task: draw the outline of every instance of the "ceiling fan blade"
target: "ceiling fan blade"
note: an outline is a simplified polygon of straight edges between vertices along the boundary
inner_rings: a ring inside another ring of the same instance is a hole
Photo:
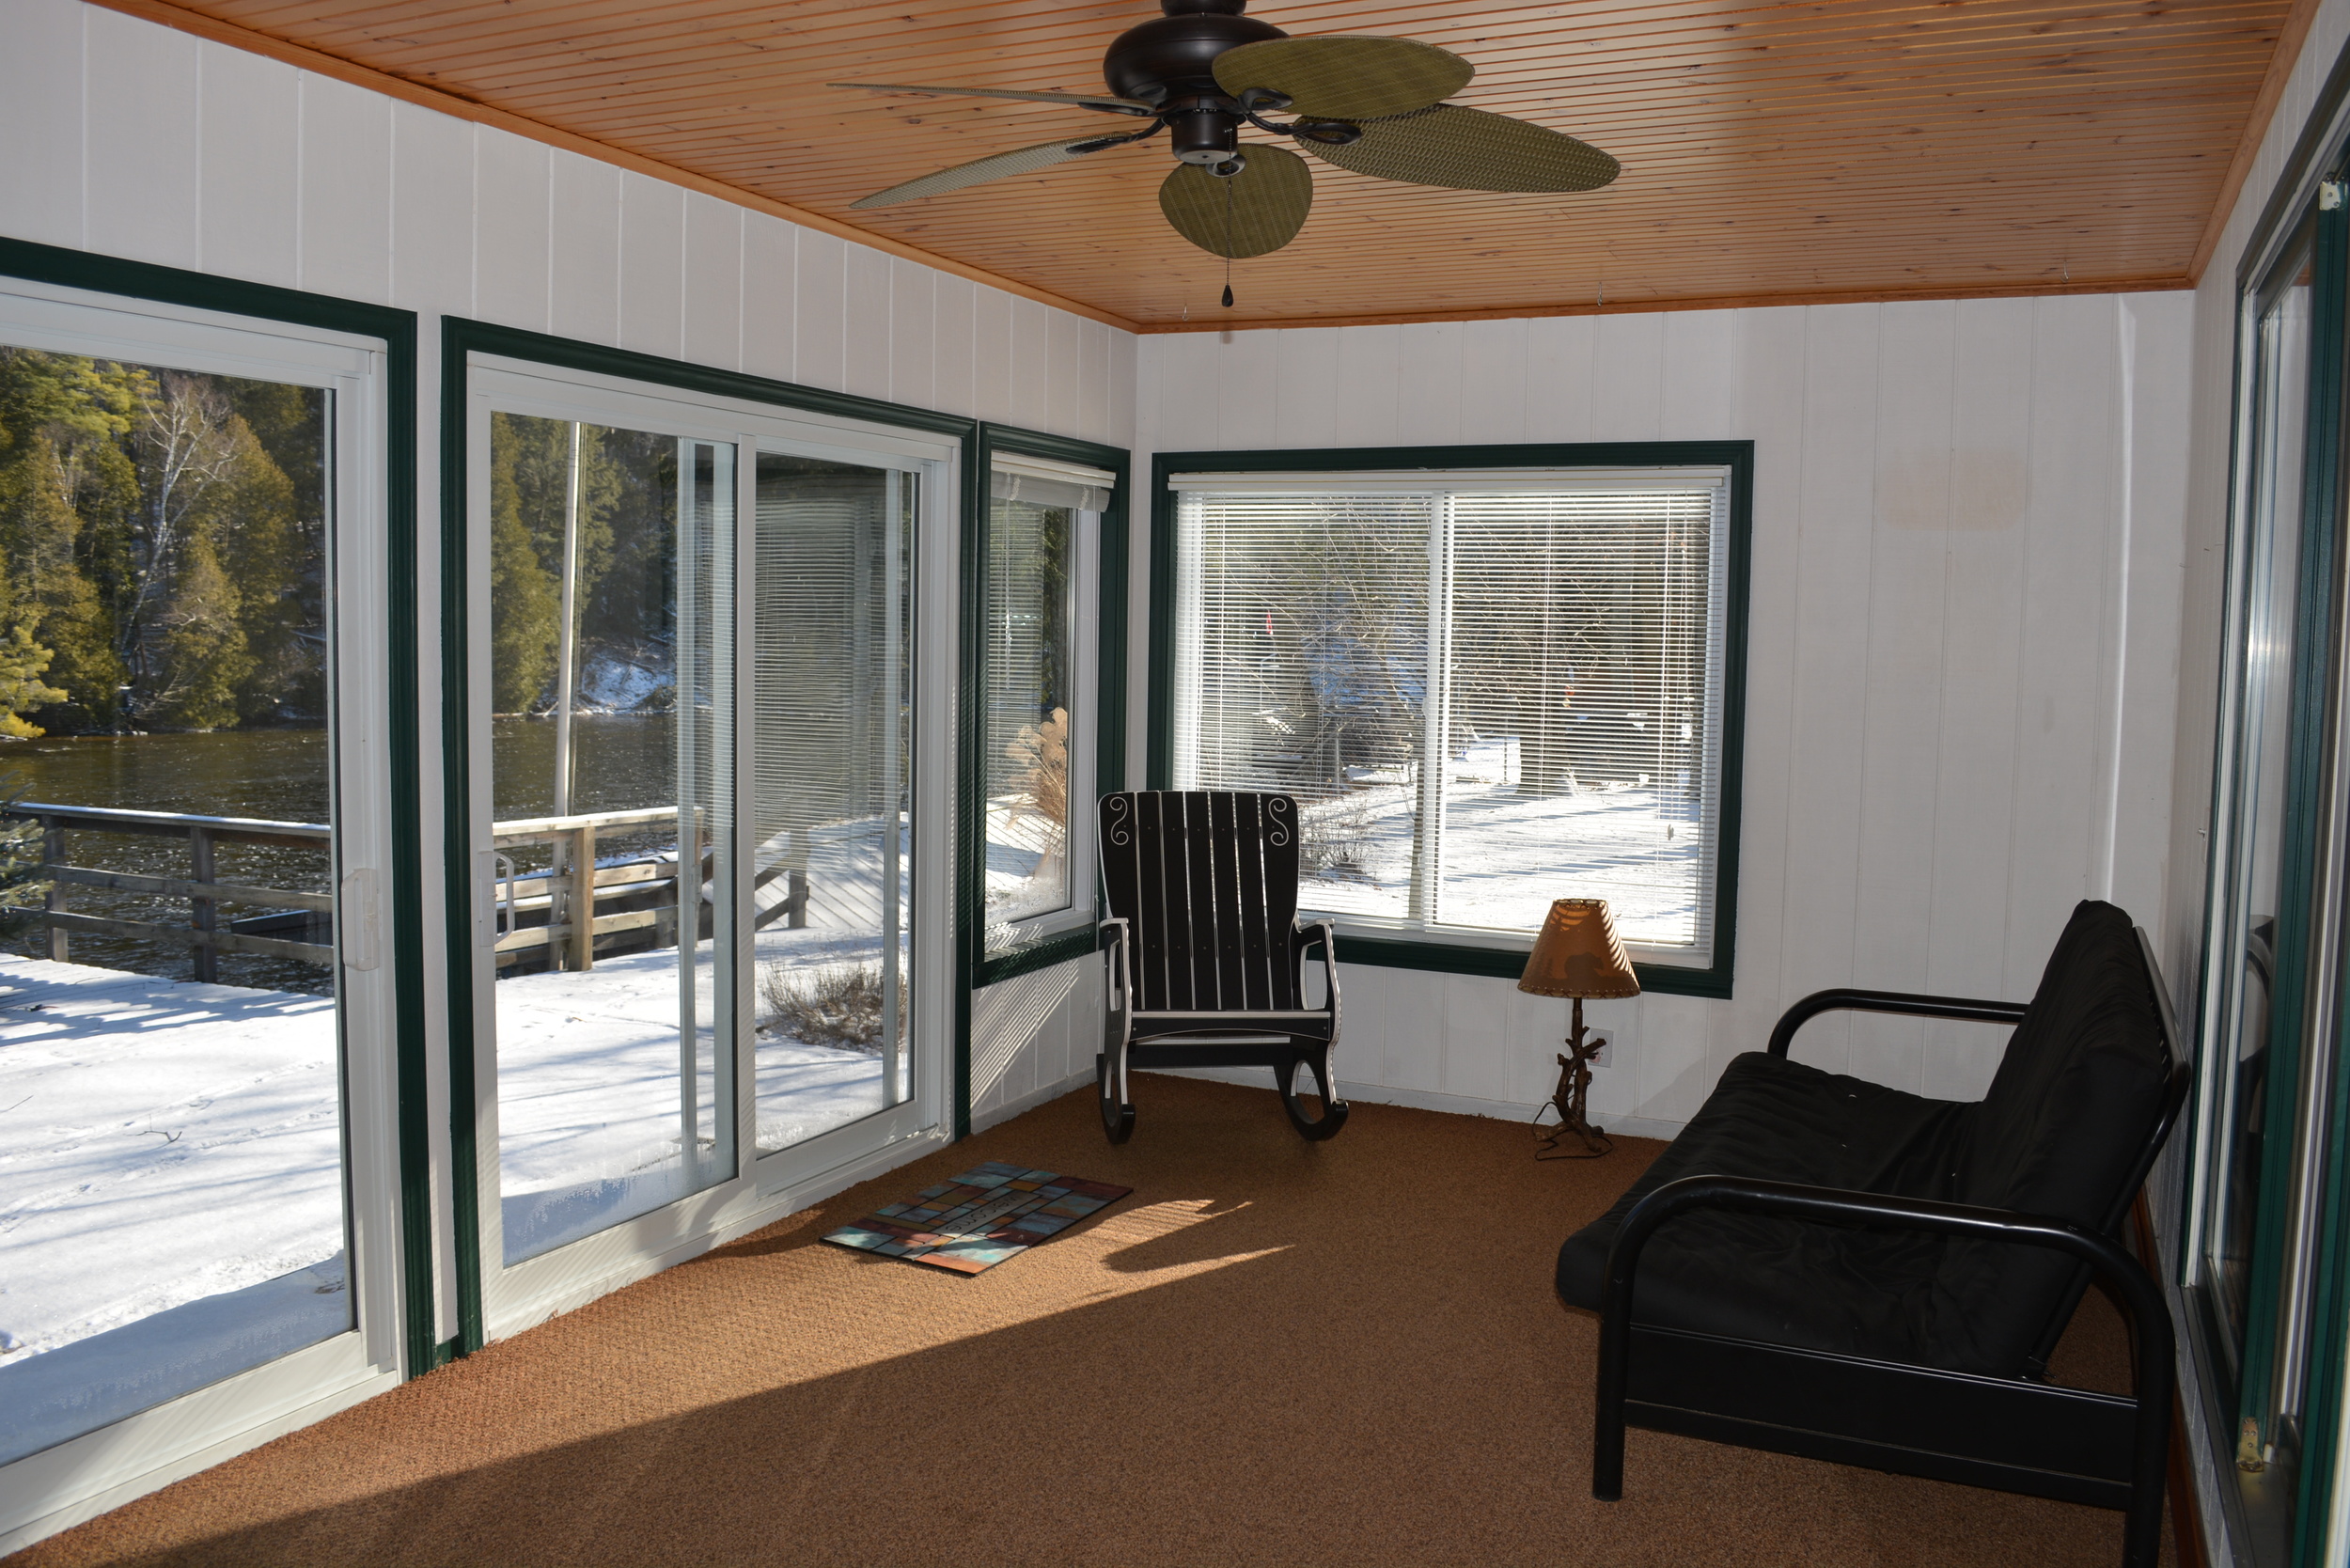
[[[865,210],[907,202],[992,180],[1036,172],[1106,149],[1143,139],[1158,131],[1155,123],[1150,130],[1134,135],[1099,136],[1058,141],[1007,151],[932,173],[868,196],[850,204],[853,210]]]
[[[1241,149],[1246,166],[1229,178],[1218,178],[1201,165],[1179,163],[1160,187],[1159,202],[1169,224],[1190,243],[1214,255],[1239,259],[1267,254],[1289,244],[1305,223],[1312,201],[1312,180],[1304,160],[1279,147],[1251,143]]]
[[[829,83],[830,87],[944,96],[972,96],[1085,106],[1130,114],[1156,115],[1153,106],[1140,101],[1096,94],[1078,94],[976,87],[842,83]]]
[[[1391,180],[1457,189],[1499,192],[1575,192],[1601,188],[1616,179],[1622,168],[1615,157],[1573,137],[1523,120],[1455,105],[1439,105],[1409,115],[1362,123],[1362,138],[1345,146],[1305,143],[1315,155],[1341,168]]]
[[[1236,97],[1252,87],[1282,93],[1298,115],[1314,118],[1358,120],[1405,114],[1433,105],[1459,90],[1475,73],[1471,63],[1447,51],[1409,39],[1374,37],[1319,37],[1269,39],[1242,45],[1216,56],[1213,70],[1218,85]]]

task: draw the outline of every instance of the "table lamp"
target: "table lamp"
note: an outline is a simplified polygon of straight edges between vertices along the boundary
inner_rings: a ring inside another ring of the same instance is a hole
[[[1543,1135],[1537,1115],[1536,1129],[1545,1139],[1536,1158],[1590,1158],[1609,1153],[1613,1143],[1588,1121],[1586,1111],[1591,1062],[1607,1043],[1603,1037],[1586,1037],[1582,1008],[1584,998],[1619,998],[1637,996],[1640,989],[1629,960],[1612,924],[1606,900],[1560,899],[1554,902],[1518,982],[1519,990],[1534,995],[1573,997],[1571,1031],[1565,1042],[1568,1052],[1558,1056],[1561,1077],[1551,1102],[1560,1113],[1561,1124]],[[1581,1150],[1560,1147],[1570,1133],[1581,1140]]]

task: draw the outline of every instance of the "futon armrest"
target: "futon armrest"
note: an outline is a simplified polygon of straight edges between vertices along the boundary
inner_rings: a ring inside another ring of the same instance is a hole
[[[2155,1398],[2168,1409],[2173,1362],[2172,1327],[2161,1292],[2139,1262],[2111,1239],[2060,1219],[2013,1211],[1896,1197],[1862,1191],[1700,1174],[1666,1184],[1641,1199],[1621,1223],[1610,1248],[1601,1292],[1600,1388],[1605,1401],[1611,1387],[1621,1400],[1630,1335],[1635,1279],[1641,1250],[1657,1229],[1675,1218],[1699,1209],[1724,1209],[1828,1224],[1914,1230],[2044,1247],[2072,1254],[2106,1278],[2131,1319],[2138,1353],[2138,1398]],[[1735,1279],[1724,1279],[1724,1289],[1735,1290]]]
[[[1844,1010],[1872,1011],[2013,1025],[2026,1015],[2027,1004],[1852,989],[1828,989],[1807,996],[1791,1006],[1777,1022],[1766,1047],[1768,1054],[1785,1058],[1797,1029],[1811,1018],[1827,1011]]]

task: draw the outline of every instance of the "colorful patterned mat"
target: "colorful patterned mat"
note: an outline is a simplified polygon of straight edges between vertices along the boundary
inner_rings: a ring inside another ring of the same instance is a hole
[[[886,1205],[856,1223],[825,1234],[823,1241],[966,1274],[977,1274],[1032,1247],[1123,1197],[1132,1189],[990,1161],[921,1192],[913,1201]]]

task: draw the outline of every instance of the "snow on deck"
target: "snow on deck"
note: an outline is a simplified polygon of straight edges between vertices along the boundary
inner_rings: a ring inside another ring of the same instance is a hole
[[[347,1328],[337,1017],[331,999],[0,955],[0,1464]],[[496,984],[503,1191],[510,1237],[541,1251],[699,1184],[681,1180],[678,954],[672,949],[601,961],[592,971],[517,977]],[[870,1053],[807,1044],[772,1028],[756,1036],[759,1146],[778,1148],[882,1109],[882,1058]],[[878,958],[874,943],[834,932],[762,932],[758,958],[799,966]],[[707,947],[696,974],[704,1008],[710,988]],[[707,1048],[696,1093],[711,1105]]]

